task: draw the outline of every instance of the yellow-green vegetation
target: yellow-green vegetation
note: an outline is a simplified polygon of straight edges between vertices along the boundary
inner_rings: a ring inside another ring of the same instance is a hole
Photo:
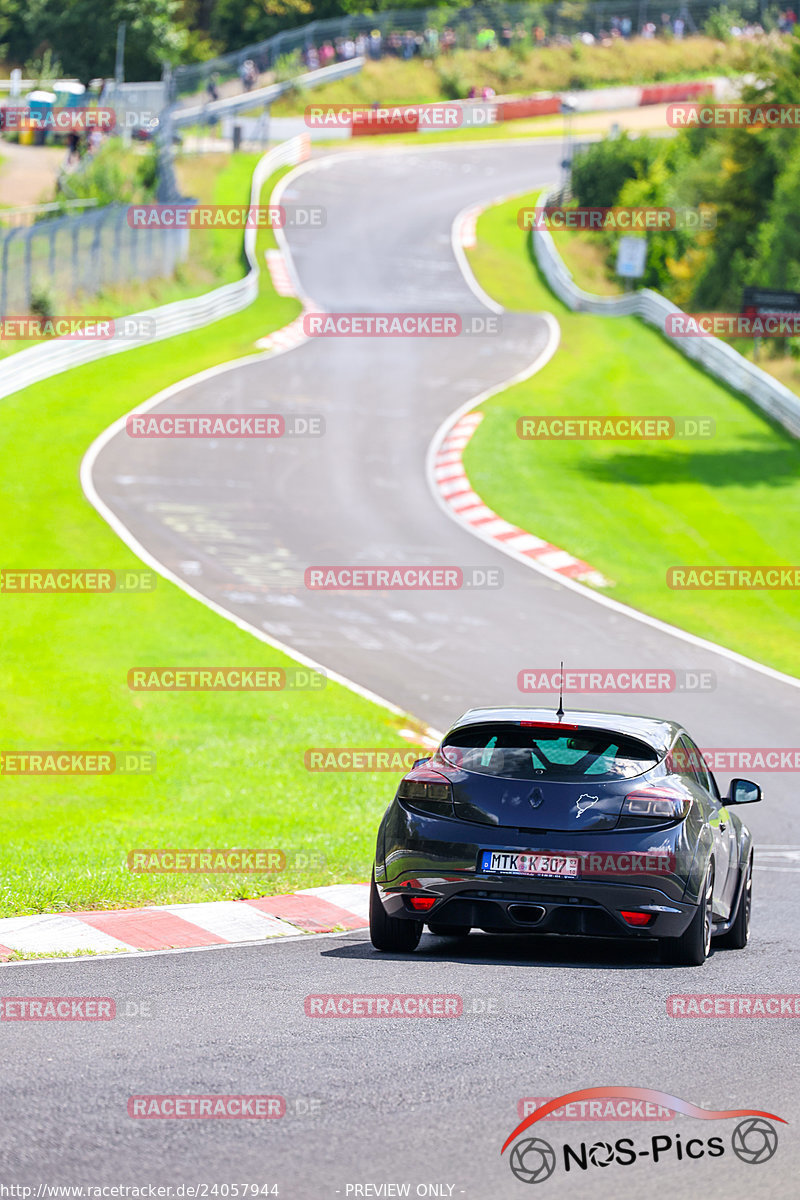
[[[548,46],[519,55],[501,47],[492,51],[460,50],[428,61],[417,57],[407,62],[394,57],[368,62],[360,73],[306,92],[295,90],[278,100],[272,110],[276,116],[302,112],[308,104],[389,104],[418,103],[467,97],[470,88],[492,87],[498,95],[526,94],[531,92],[587,89],[616,85],[687,79],[746,71],[749,52],[738,45],[698,35],[679,42],[660,39],[618,39],[607,45]]]
[[[369,877],[376,825],[393,785],[392,774],[312,773],[303,765],[306,748],[344,745],[409,747],[398,734],[399,718],[334,683],[318,691],[143,693],[129,691],[126,672],[133,666],[290,667],[291,661],[161,579],[151,593],[33,595],[0,593],[3,647],[0,750],[142,751],[156,754],[156,770],[151,774],[59,777],[0,775],[0,915],[252,896]],[[263,273],[259,299],[245,311],[185,335],[82,367],[5,398],[0,409],[0,440],[14,451],[7,456],[0,488],[2,524],[7,531],[3,568],[136,568],[142,565],[84,499],[77,473],[87,447],[110,423],[161,389],[206,368],[252,353],[257,339],[295,318],[299,302],[277,296]],[[130,874],[125,863],[129,850],[161,847],[281,849],[288,869],[268,875]],[[248,200],[249,175],[236,165],[238,183],[221,194],[228,203]],[[231,262],[238,262],[241,235],[227,233]],[[259,242],[261,255],[270,235],[266,230]]]
[[[465,452],[465,467],[476,492],[500,515],[582,558],[614,582],[606,593],[636,608],[792,674],[800,674],[800,602],[796,591],[673,591],[666,584],[666,571],[672,565],[795,564],[800,556],[800,444],[753,407],[690,363],[657,332],[635,318],[614,318],[572,313],[551,294],[531,258],[528,236],[517,225],[517,209],[537,203],[536,193],[491,208],[478,219],[478,245],[468,256],[482,287],[509,309],[554,312],[561,328],[561,347],[541,372],[486,402],[484,419]],[[531,414],[572,416],[641,415],[712,418],[715,436],[696,441],[529,441],[516,437],[516,418]]]

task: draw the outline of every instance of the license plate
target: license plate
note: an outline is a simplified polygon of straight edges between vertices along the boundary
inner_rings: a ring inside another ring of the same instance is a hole
[[[483,872],[537,877],[574,878],[578,876],[578,857],[560,854],[536,854],[528,852],[513,853],[505,852],[483,851],[480,856],[480,865],[479,869]]]

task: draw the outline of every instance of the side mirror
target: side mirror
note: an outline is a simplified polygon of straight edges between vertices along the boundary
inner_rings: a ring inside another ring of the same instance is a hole
[[[735,777],[730,784],[726,804],[733,805],[753,803],[762,801],[762,792],[759,785],[751,781]]]
[[[412,770],[431,761],[430,757],[426,757],[424,758],[420,758],[414,761],[413,765]]]

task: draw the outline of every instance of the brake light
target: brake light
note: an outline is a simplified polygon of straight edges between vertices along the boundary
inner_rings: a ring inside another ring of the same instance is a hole
[[[414,911],[423,912],[429,911],[436,902],[436,897],[412,897],[407,899],[409,904]]]
[[[397,798],[408,802],[416,808],[434,815],[452,815],[453,810],[452,791],[449,780],[443,775],[423,765],[408,773],[400,783],[397,793]]]
[[[653,915],[649,913],[622,910],[620,914],[623,919],[629,926],[640,927],[649,925],[653,919]]]
[[[527,727],[553,729],[580,730],[581,726],[562,722],[532,721],[527,721],[523,720],[519,722],[521,727]]]
[[[687,814],[691,805],[691,796],[680,792],[656,788],[642,788],[627,794],[621,814],[641,818],[656,820],[682,820]]]

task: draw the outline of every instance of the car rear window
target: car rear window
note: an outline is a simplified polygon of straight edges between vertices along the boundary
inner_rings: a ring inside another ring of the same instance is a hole
[[[443,744],[441,752],[446,761],[464,770],[487,775],[527,780],[540,779],[566,782],[580,780],[615,780],[637,776],[651,769],[660,760],[657,752],[640,741],[618,733],[592,729],[575,730],[506,724],[466,726],[452,732]]]

